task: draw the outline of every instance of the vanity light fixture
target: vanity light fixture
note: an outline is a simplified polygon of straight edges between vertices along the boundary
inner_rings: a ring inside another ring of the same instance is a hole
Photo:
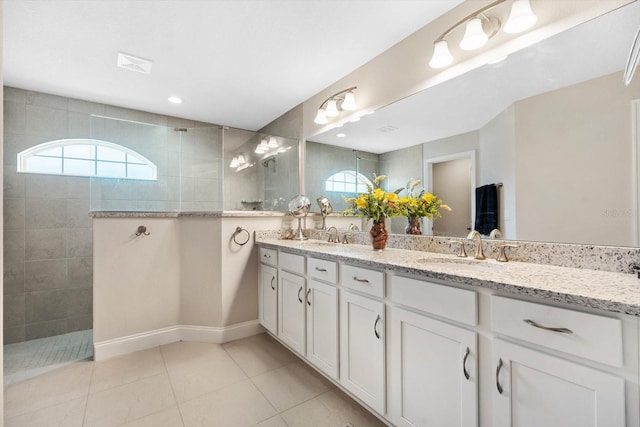
[[[259,144],[257,146],[255,150],[255,153],[260,154],[262,154],[268,151],[269,146],[267,141],[266,138],[263,138]]]
[[[462,50],[475,50],[485,45],[501,28],[501,23],[499,19],[484,13],[496,6],[510,0],[497,0],[463,18],[448,29],[439,37],[435,40],[433,54],[428,66],[436,69],[443,68],[451,64],[454,58],[449,50],[447,38],[453,31],[464,24],[465,28],[464,35],[459,45]],[[528,0],[512,0],[511,11],[508,20],[502,28],[506,33],[513,34],[525,31],[537,23],[537,17],[532,11]]]
[[[352,87],[334,94],[325,100],[320,106],[314,121],[317,124],[328,124],[328,117],[337,117],[340,113],[340,111],[352,111],[356,109],[356,104],[354,91],[358,87]]]
[[[277,148],[278,146],[277,139],[273,136],[272,135],[269,139],[267,146],[270,148]]]

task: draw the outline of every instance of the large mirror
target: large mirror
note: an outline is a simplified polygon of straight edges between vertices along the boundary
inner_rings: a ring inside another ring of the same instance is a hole
[[[487,65],[383,108],[357,122],[314,136],[307,144],[305,181],[308,195],[325,194],[340,207],[340,191],[330,191],[327,182],[335,172],[354,171],[367,176],[372,172],[389,175],[385,189],[389,191],[404,186],[410,178],[421,178],[427,189],[436,192],[462,219],[462,225],[438,227],[438,221],[423,226],[423,234],[464,235],[474,224],[476,209],[475,188],[496,183],[499,227],[505,239],[624,246],[638,246],[638,184],[637,149],[640,134],[640,76],[625,87],[622,73],[640,20],[640,2],[635,2],[518,52],[499,62]],[[402,227],[393,226],[391,231],[402,232]]]

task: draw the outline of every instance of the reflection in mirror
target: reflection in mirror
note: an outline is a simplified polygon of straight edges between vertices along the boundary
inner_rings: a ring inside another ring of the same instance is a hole
[[[231,128],[224,128],[224,160],[223,164],[224,172],[224,210],[241,210],[288,211],[287,204],[292,197],[299,193],[298,164],[298,141],[291,139],[249,131]]]
[[[346,137],[337,140],[335,130],[313,137],[313,141],[381,152],[388,148],[420,145],[420,163],[472,151],[475,159],[475,187],[503,182],[499,192],[499,226],[505,239],[625,246],[638,246],[637,168],[636,161],[640,119],[640,79],[634,79],[628,87],[623,84],[623,70],[640,15],[640,2],[635,2],[514,54],[498,64],[490,64],[383,108],[355,123],[346,123],[340,130]],[[429,190],[439,187],[432,172],[426,168],[421,173]],[[379,173],[389,174],[389,188],[396,172],[380,168]],[[381,166],[383,156],[392,156],[395,151],[378,154]],[[407,165],[399,162],[396,169],[402,172]],[[314,178],[307,176],[307,183],[312,184]],[[460,207],[445,200],[455,210]],[[471,192],[471,207],[476,193]],[[330,148],[323,148],[330,155]]]

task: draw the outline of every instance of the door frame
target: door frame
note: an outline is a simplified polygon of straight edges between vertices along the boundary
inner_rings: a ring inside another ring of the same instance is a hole
[[[424,187],[426,191],[433,193],[433,165],[444,162],[454,160],[466,159],[470,160],[470,179],[471,211],[469,216],[471,221],[469,223],[472,230],[474,228],[475,216],[475,207],[476,169],[476,150],[470,150],[468,151],[460,152],[442,156],[424,159],[424,178],[423,176]],[[433,235],[432,225],[432,220],[425,218],[423,230],[426,230],[426,235]]]

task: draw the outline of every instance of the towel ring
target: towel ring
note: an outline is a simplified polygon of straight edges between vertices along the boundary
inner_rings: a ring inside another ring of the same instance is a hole
[[[238,226],[232,236],[232,241],[240,246],[243,246],[250,241],[250,234],[247,230],[243,228]],[[237,240],[237,236],[242,233],[246,233],[246,238],[245,240],[240,242]]]

